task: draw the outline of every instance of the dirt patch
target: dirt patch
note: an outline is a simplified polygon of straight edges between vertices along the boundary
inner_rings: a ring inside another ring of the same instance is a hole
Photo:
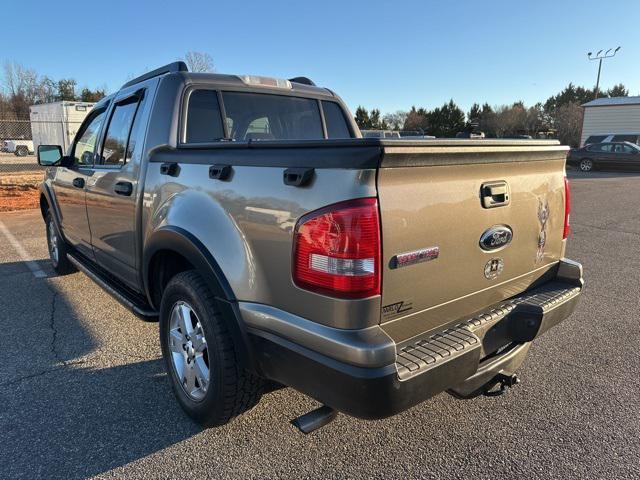
[[[34,209],[39,207],[39,185],[42,181],[43,177],[42,173],[35,173],[23,174],[18,173],[14,174],[6,174],[0,175],[0,212],[4,212],[16,210]]]

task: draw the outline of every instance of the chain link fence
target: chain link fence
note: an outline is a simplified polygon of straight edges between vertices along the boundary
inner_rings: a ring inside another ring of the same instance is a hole
[[[57,121],[36,121],[21,119],[0,119],[0,175],[5,174],[32,172],[42,172],[42,167],[38,166],[35,152],[39,144],[48,144],[61,145],[65,152],[80,126],[81,122]]]
[[[75,135],[82,122],[46,120],[33,121],[28,119],[0,119],[0,212],[19,209],[38,208],[39,194],[38,186],[43,177],[44,169],[38,165],[36,155],[38,145],[45,144],[61,145],[65,152]]]

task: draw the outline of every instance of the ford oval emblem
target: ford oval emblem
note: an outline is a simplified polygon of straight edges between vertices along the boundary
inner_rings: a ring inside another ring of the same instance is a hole
[[[505,225],[497,225],[488,229],[481,235],[479,244],[482,249],[486,251],[497,251],[507,246],[512,241],[513,235],[511,228]]]

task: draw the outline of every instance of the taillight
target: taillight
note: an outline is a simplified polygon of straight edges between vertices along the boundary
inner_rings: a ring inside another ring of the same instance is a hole
[[[564,178],[565,200],[564,225],[563,235],[563,239],[567,239],[570,232],[570,214],[571,206],[570,193],[570,189],[569,182],[566,176]]]
[[[379,294],[381,281],[380,263],[381,249],[378,207],[377,198],[363,198],[335,204],[310,213],[301,218],[296,227],[294,235],[293,268],[293,280],[299,287],[336,297],[347,298],[363,298]]]

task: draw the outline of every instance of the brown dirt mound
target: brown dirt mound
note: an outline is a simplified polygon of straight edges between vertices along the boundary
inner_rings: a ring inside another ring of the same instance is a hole
[[[39,190],[38,186],[43,177],[41,172],[37,174],[13,174],[0,176],[0,212],[4,212],[16,210],[34,209],[39,207]]]

